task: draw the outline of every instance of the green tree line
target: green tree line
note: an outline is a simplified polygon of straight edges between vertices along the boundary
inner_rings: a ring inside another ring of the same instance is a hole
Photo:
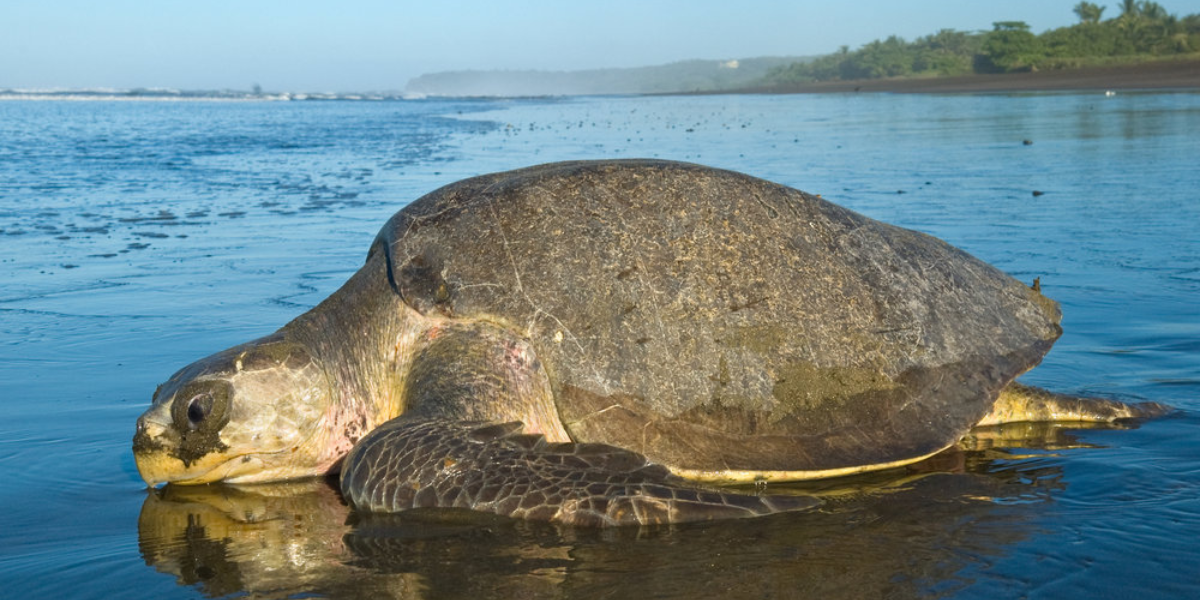
[[[989,32],[966,32],[947,29],[910,41],[895,36],[871,42],[853,51],[844,45],[838,52],[809,61],[775,68],[767,74],[764,84],[778,86],[819,81],[909,77],[925,77],[1000,73],[1073,68],[1200,53],[1200,14],[1180,18],[1169,14],[1158,2],[1125,0],[1120,5],[1121,14],[1107,20],[1103,19],[1105,7],[1089,2],[1079,2],[1073,10],[1079,20],[1077,24],[1034,34],[1024,21],[997,21]]]

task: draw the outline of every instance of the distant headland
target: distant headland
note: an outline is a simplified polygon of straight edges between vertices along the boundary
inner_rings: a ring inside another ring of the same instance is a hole
[[[410,94],[436,96],[468,96],[488,97],[597,95],[614,94],[647,94],[693,92],[719,92],[759,85],[770,72],[814,59],[811,57],[757,57],[753,58],[714,60],[690,60],[645,67],[595,69],[572,71],[506,70],[474,70],[441,72],[422,75],[409,81],[404,90]]]

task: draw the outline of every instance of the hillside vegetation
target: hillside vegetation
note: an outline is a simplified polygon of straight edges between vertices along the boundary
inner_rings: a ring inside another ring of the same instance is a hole
[[[597,69],[574,71],[511,70],[503,71],[456,71],[425,74],[409,81],[405,89],[406,93],[451,96],[521,96],[666,93],[678,92],[716,91],[747,86],[758,82],[772,69],[798,63],[806,59],[795,57],[761,57],[737,60],[691,60],[649,67]]]
[[[989,32],[965,32],[946,29],[910,42],[895,36],[871,42],[854,51],[844,46],[836,53],[805,62],[798,62],[771,70],[760,83],[763,87],[784,86],[823,81],[916,77],[929,77],[1038,71],[1118,64],[1181,57],[1200,58],[1200,14],[1181,18],[1171,15],[1157,2],[1126,0],[1121,4],[1121,15],[1103,21],[1104,6],[1082,1],[1073,8],[1080,23],[1034,35],[1026,23],[1019,21],[996,22]]]

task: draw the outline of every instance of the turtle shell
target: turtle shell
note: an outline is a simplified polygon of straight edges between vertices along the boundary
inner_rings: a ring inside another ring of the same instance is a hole
[[[987,412],[1001,389],[1017,375],[1037,364],[1060,334],[1058,305],[997,269],[933,237],[876,221],[804,192],[734,172],[668,161],[623,160],[550,164],[463,180],[428,194],[397,213],[382,229],[392,287],[407,304],[423,314],[498,323],[533,343],[550,379],[561,419],[574,439],[622,446],[676,468],[708,470],[825,470],[886,463],[928,454],[952,444]]]

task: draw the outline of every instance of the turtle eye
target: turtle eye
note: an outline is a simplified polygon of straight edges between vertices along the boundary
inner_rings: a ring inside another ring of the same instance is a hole
[[[215,380],[189,382],[184,388],[173,394],[174,399],[171,404],[171,415],[173,422],[182,433],[201,431],[219,431],[228,422],[233,391],[232,387],[228,382]]]
[[[200,426],[212,411],[214,401],[211,394],[203,393],[192,397],[188,402],[186,412],[186,416],[190,426],[194,429]]]

